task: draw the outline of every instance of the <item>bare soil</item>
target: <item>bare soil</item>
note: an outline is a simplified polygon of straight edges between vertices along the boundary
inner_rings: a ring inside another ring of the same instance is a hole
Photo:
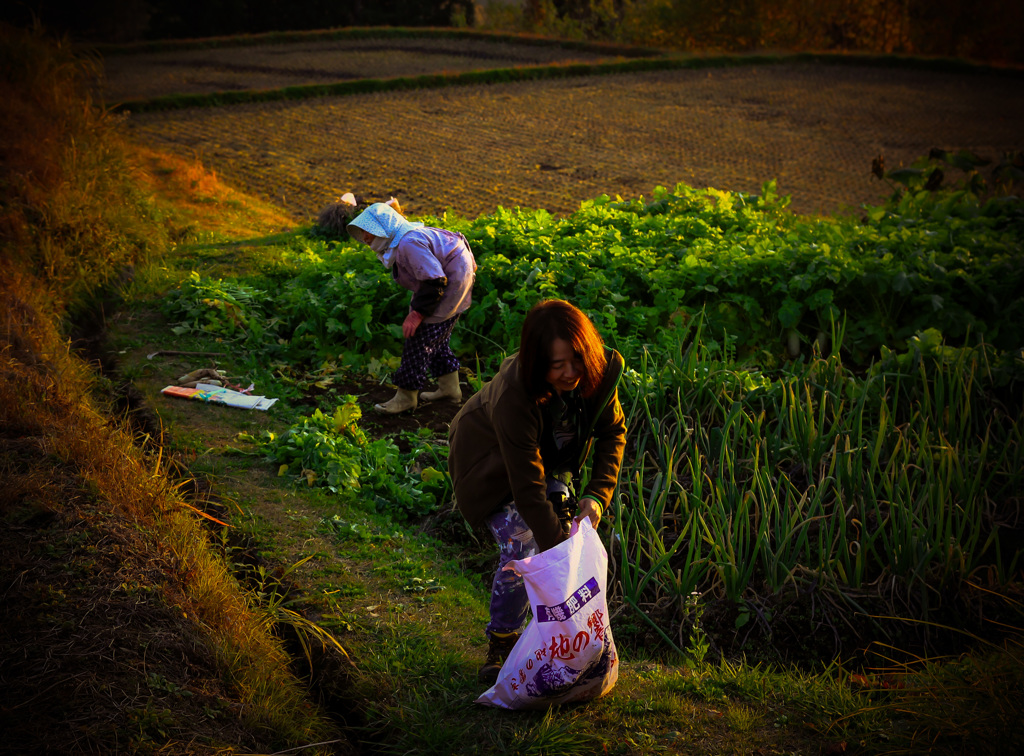
[[[334,383],[335,395],[350,394],[356,396],[363,414],[359,425],[374,437],[396,437],[404,431],[414,432],[427,427],[435,437],[447,438],[449,424],[463,404],[445,400],[433,402],[421,401],[414,410],[396,414],[391,414],[375,409],[375,405],[389,400],[395,395],[395,388],[387,384],[382,384],[371,379],[354,376],[345,381]],[[311,390],[304,399],[294,402],[300,406],[305,405],[313,408],[317,407],[319,391]],[[473,390],[467,381],[468,373],[464,368],[461,382],[463,393],[463,402],[472,396]],[[435,390],[437,386],[428,386],[427,391]]]
[[[759,193],[764,182],[775,178],[780,193],[792,197],[792,210],[802,213],[860,212],[861,205],[881,201],[893,188],[871,174],[872,161],[881,156],[887,169],[908,165],[934,148],[970,150],[993,161],[1024,146],[1019,127],[1024,120],[1024,78],[1017,72],[963,73],[859,65],[780,64],[592,76],[540,81],[427,89],[128,115],[134,138],[148,146],[199,160],[227,183],[283,208],[298,223],[309,223],[323,206],[348,190],[360,196],[396,196],[411,215],[440,214],[448,210],[470,218],[503,207],[543,208],[558,215],[574,212],[582,201],[605,194],[633,197],[682,182],[694,187]],[[190,91],[191,83],[165,75],[169,69],[188,79],[213,63],[194,60],[195,53],[163,54],[164,59],[129,56],[107,61],[110,92],[126,87],[127,74],[152,86],[150,94]],[[381,71],[438,71],[448,65],[433,55],[382,52],[361,70],[369,77]],[[218,50],[219,65],[230,69],[234,86],[256,88],[266,84],[259,71],[246,71],[245,61],[257,55],[271,66],[271,50],[239,48]],[[496,61],[468,48],[459,60],[468,68],[493,68]],[[500,52],[510,59],[526,52]]]

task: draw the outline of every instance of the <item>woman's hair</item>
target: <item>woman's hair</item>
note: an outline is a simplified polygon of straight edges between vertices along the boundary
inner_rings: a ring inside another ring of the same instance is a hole
[[[529,310],[522,327],[519,354],[521,376],[527,395],[541,403],[547,401],[552,394],[552,388],[545,378],[549,370],[552,345],[555,339],[561,339],[570,343],[574,351],[580,358],[584,367],[580,385],[580,393],[588,399],[597,390],[607,365],[603,342],[595,326],[582,311],[567,301],[554,299],[540,301]]]

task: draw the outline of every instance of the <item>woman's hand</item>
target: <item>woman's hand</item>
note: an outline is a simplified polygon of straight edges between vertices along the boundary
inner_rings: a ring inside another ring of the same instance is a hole
[[[579,513],[575,519],[580,522],[584,517],[589,517],[591,521],[592,527],[596,530],[601,520],[602,514],[602,507],[600,503],[594,499],[589,497],[585,497],[579,500]]]
[[[405,319],[402,326],[403,334],[406,339],[411,338],[415,333],[425,316],[414,310],[411,310]]]

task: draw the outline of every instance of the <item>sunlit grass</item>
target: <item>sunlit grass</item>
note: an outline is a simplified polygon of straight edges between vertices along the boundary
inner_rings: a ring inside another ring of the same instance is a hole
[[[22,263],[50,288],[56,308],[80,308],[109,290],[118,291],[131,279],[133,266],[143,263],[161,249],[166,237],[158,215],[132,180],[131,156],[116,117],[106,114],[88,98],[98,75],[96,61],[76,55],[68,40],[52,41],[41,32],[4,28],[0,56],[5,75],[2,120],[6,155],[10,156],[4,171],[3,245],[8,256]]]

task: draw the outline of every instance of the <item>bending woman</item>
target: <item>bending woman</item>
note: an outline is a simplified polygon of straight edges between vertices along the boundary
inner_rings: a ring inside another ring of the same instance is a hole
[[[616,393],[624,362],[618,352],[605,347],[594,325],[580,309],[562,300],[545,300],[532,307],[523,324],[519,351],[503,361],[496,376],[468,401],[451,423],[449,465],[457,506],[471,525],[486,524],[500,547],[499,564],[491,586],[490,619],[486,629],[489,645],[486,660],[478,675],[479,682],[492,684],[527,620],[528,600],[523,579],[503,565],[553,547],[566,538],[571,517],[589,517],[596,528],[616,486],[625,444],[625,419]],[[560,513],[559,501],[575,499],[582,469],[593,450],[590,479],[579,494],[578,509]]]
[[[460,364],[450,347],[450,337],[460,315],[469,308],[477,263],[463,234],[408,221],[388,203],[374,203],[346,225],[353,238],[368,245],[385,267],[389,268],[395,281],[412,292],[411,302],[402,327],[405,340],[400,366],[392,378],[398,392],[387,402],[375,405],[377,410],[393,414],[415,409],[419,399],[461,401],[462,395],[458,372]],[[418,393],[426,384],[428,372],[438,378],[438,391]]]

